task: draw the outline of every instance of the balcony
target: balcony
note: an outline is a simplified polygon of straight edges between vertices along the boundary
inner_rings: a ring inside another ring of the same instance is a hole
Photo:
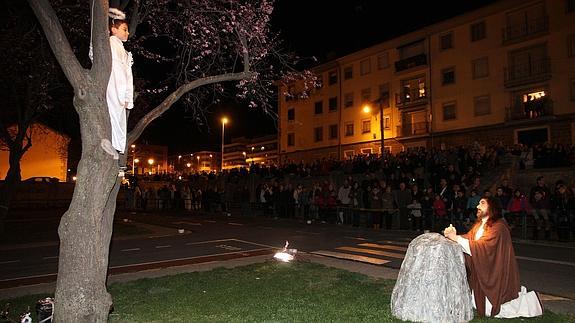
[[[411,89],[405,90],[400,93],[395,95],[396,99],[396,107],[400,108],[404,108],[409,107],[420,105],[424,105],[428,103],[427,92],[427,88],[415,89]]]
[[[540,34],[548,32],[549,28],[549,20],[547,15],[545,15],[540,17],[526,21],[520,24],[510,25],[503,28],[502,33],[503,44],[507,44],[527,39]]]
[[[542,99],[536,100],[514,105],[515,106],[510,107],[506,107],[506,121],[533,120],[544,118],[550,118],[554,115],[553,106],[553,101],[547,97]]]
[[[405,124],[402,126],[397,126],[397,137],[407,137],[420,135],[424,135],[429,133],[428,126],[428,122],[417,122],[415,123]]]
[[[426,54],[421,54],[414,56],[404,59],[395,62],[395,69],[396,73],[399,72],[419,66],[422,66],[427,64],[427,58]]]
[[[504,82],[505,87],[511,87],[545,81],[551,78],[551,66],[549,57],[537,61],[533,61],[523,64],[510,65],[509,67],[504,70],[505,77]]]

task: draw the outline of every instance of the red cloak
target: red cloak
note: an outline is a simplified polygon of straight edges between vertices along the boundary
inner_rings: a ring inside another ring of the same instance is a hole
[[[475,303],[480,316],[485,316],[485,296],[492,305],[491,318],[499,313],[501,305],[518,297],[520,286],[519,274],[509,228],[504,219],[499,219],[490,226],[484,225],[484,231],[481,237],[475,241],[475,235],[482,222],[477,223],[464,237],[468,239],[472,256],[465,254],[465,259],[469,284],[474,293]]]

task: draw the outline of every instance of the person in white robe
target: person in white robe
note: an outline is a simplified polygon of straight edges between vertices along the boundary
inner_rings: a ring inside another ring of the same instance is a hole
[[[131,53],[124,49],[123,42],[127,41],[129,35],[127,22],[123,19],[112,19],[110,26],[110,44],[112,55],[112,68],[110,78],[108,83],[106,96],[112,130],[112,145],[115,150],[120,153],[124,153],[126,144],[127,122],[127,118],[126,109],[133,109],[133,94],[134,90],[133,83],[132,67],[133,61]]]

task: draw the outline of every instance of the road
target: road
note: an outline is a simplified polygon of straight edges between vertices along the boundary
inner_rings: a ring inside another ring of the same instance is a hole
[[[417,232],[375,230],[328,224],[317,224],[309,225],[290,220],[247,217],[160,216],[135,214],[129,216],[130,220],[158,224],[166,228],[165,233],[112,241],[110,256],[110,274],[204,262],[266,254],[271,254],[284,246],[286,239],[291,247],[303,252],[311,253],[399,269],[408,245]],[[546,294],[575,299],[575,249],[572,245],[545,245],[515,242],[515,247],[522,283],[530,290],[534,289]],[[56,244],[45,246],[27,246],[23,248],[4,249],[0,253],[0,288],[54,281],[57,273],[58,249]],[[177,228],[185,229],[183,234],[178,233]]]

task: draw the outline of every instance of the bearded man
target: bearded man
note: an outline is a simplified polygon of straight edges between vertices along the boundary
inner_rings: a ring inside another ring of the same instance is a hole
[[[528,293],[524,286],[520,286],[519,274],[509,228],[501,213],[501,208],[493,197],[483,197],[477,207],[477,220],[469,232],[463,235],[457,235],[456,229],[451,226],[444,230],[445,237],[460,244],[465,254],[466,267],[469,285],[472,292],[472,297],[479,316],[488,316],[501,318],[524,317],[532,317],[542,315],[542,307],[537,294],[532,291]]]

